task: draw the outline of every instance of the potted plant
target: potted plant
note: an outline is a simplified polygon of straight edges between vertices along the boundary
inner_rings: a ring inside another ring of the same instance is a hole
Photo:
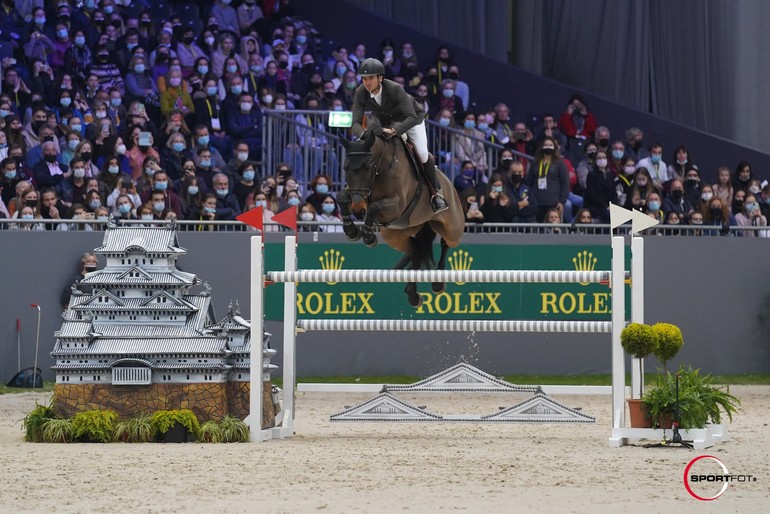
[[[201,425],[199,432],[199,436],[198,440],[201,442],[210,443],[218,443],[222,442],[222,430],[219,424],[214,421],[207,421]]]
[[[115,424],[118,420],[118,416],[116,412],[111,410],[90,410],[76,413],[72,419],[72,429],[74,439],[83,442],[109,442],[113,440]]]
[[[25,434],[25,441],[30,442],[39,442],[43,441],[43,428],[46,422],[54,417],[54,409],[52,404],[44,405],[36,404],[35,408],[23,419],[22,424]]]
[[[654,386],[647,391],[642,401],[649,410],[650,416],[658,426],[667,428],[671,425],[664,420],[668,418],[678,422],[681,429],[695,429],[704,428],[708,423],[721,424],[723,413],[732,421],[732,415],[738,411],[741,401],[731,394],[726,386],[715,386],[710,374],[702,375],[699,370],[682,364],[676,373],[664,372],[657,378]]]
[[[241,420],[232,416],[225,416],[220,424],[222,435],[222,442],[228,443],[237,442],[247,442],[249,439],[249,427]]]
[[[621,331],[621,344],[625,351],[637,359],[639,359],[640,374],[639,379],[640,380],[639,389],[642,393],[643,383],[641,359],[645,358],[656,350],[658,343],[658,333],[651,326],[639,323],[631,323]],[[629,411],[630,422],[632,427],[651,427],[651,421],[644,410],[640,399],[631,398],[627,400]]]
[[[154,428],[151,421],[151,416],[146,413],[142,413],[134,417],[118,422],[115,428],[114,436],[114,440],[118,442],[126,442],[137,443],[152,442],[154,439]]]
[[[176,410],[162,410],[154,413],[151,420],[156,438],[159,442],[195,442],[200,429],[200,425],[194,413],[188,409],[178,409]]]
[[[49,419],[42,425],[42,442],[49,443],[70,443],[74,438],[74,433],[71,419],[64,419],[52,418],[54,419]]]

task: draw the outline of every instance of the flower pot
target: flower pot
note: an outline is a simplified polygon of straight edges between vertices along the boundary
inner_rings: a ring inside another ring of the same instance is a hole
[[[650,417],[648,408],[642,403],[641,399],[627,399],[629,414],[629,420],[631,428],[652,428],[652,421]]]
[[[186,427],[180,423],[176,422],[169,430],[161,435],[158,442],[168,443],[172,443],[195,442],[195,434],[188,431]]]

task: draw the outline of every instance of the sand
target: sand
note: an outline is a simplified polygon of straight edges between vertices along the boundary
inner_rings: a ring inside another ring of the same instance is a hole
[[[556,396],[558,401],[597,417],[596,425],[329,423],[329,415],[372,397],[366,394],[298,393],[295,438],[255,444],[36,444],[23,442],[20,419],[38,402],[47,402],[48,394],[32,393],[0,395],[0,465],[5,472],[0,492],[0,512],[145,512],[384,513],[471,512],[476,513],[537,512],[767,512],[770,508],[770,450],[767,407],[770,399],[770,386],[735,386],[730,390],[743,401],[743,410],[730,426],[732,440],[704,451],[644,448],[640,445],[610,448],[610,396]],[[758,482],[731,485],[721,497],[711,502],[696,501],[685,490],[682,479],[685,466],[693,457],[706,454],[717,455],[733,473],[753,474]],[[513,404],[500,395],[466,397],[450,394],[400,397],[443,413],[486,413]]]

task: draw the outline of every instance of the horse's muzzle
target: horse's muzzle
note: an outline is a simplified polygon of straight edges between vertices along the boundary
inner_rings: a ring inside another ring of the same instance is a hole
[[[365,201],[365,198],[361,193],[357,192],[353,192],[351,196],[351,201],[354,205],[355,204],[361,203]]]

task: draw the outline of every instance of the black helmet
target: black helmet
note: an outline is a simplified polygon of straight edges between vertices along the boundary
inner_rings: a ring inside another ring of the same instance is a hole
[[[384,75],[384,66],[381,61],[373,58],[366,58],[360,65],[358,71],[358,75],[361,76]]]

